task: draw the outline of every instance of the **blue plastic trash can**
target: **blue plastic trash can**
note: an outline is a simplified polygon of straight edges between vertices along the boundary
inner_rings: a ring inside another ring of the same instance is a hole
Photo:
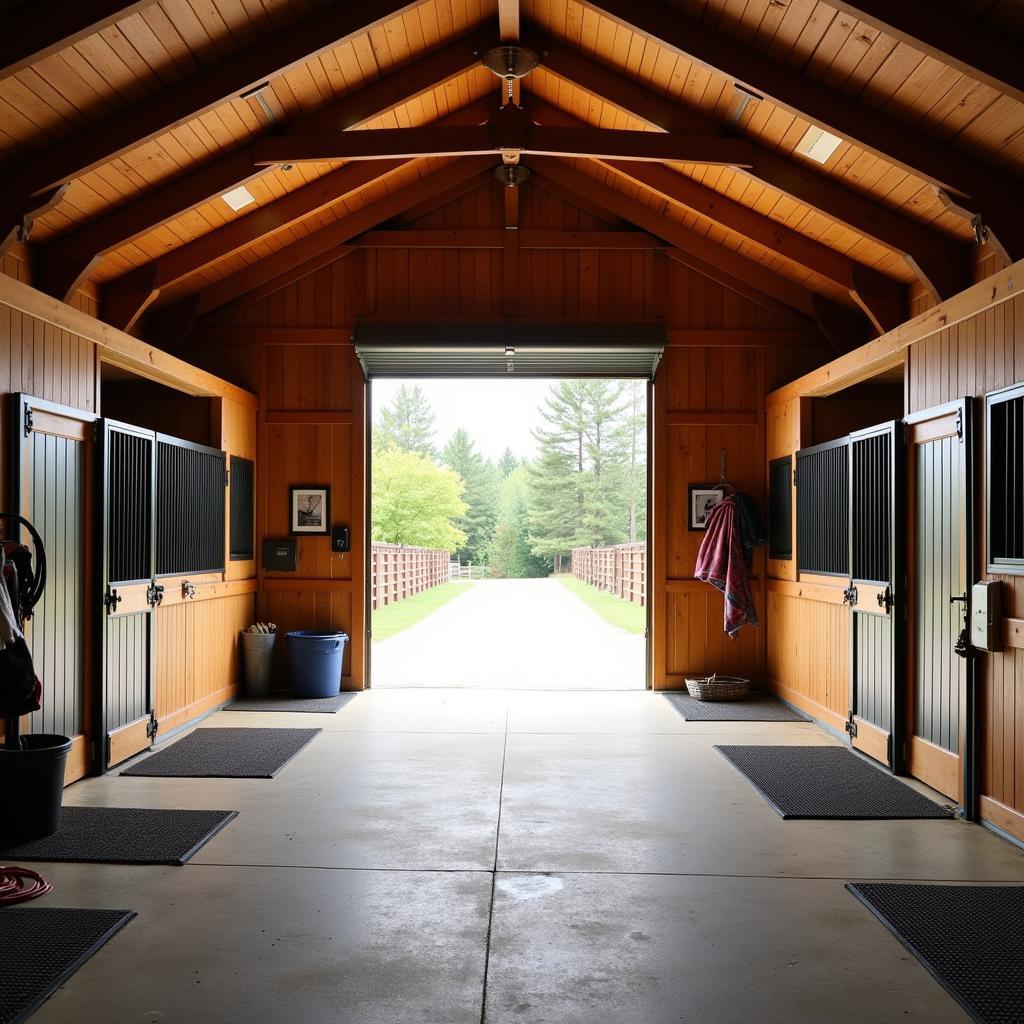
[[[302,630],[287,632],[289,656],[291,671],[291,690],[297,698],[321,698],[335,696],[340,692],[344,649],[348,637],[345,633],[332,630]]]

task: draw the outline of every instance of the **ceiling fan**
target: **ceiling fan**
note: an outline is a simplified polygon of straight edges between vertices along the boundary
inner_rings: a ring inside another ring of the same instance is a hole
[[[522,154],[533,154],[579,158],[682,162],[750,168],[752,156],[750,142],[738,138],[581,127],[552,127],[535,123],[528,109],[513,102],[513,84],[539,65],[540,55],[517,44],[504,44],[482,54],[482,64],[507,83],[502,104],[486,122],[476,125],[295,133],[258,139],[255,143],[254,163],[261,166],[307,161],[358,160],[499,154],[505,164],[516,164]]]

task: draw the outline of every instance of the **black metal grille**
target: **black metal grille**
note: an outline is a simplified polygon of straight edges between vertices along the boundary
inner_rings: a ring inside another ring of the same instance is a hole
[[[791,457],[787,456],[771,461],[769,465],[769,558],[787,560],[792,558],[792,488],[791,484],[792,464]]]
[[[225,457],[223,452],[158,434],[157,449],[157,478],[156,575],[179,575],[223,570],[224,566],[225,502]]]
[[[837,575],[849,575],[849,536],[848,480],[849,437],[834,441],[797,452],[797,503],[798,569],[803,572]]]
[[[230,559],[235,560],[245,560],[254,558],[254,531],[253,518],[254,496],[253,488],[254,476],[254,466],[252,461],[232,455],[230,462]]]
[[[151,438],[110,429],[108,440],[107,498],[109,510],[107,540],[109,581],[121,583],[149,579],[151,575],[152,474],[151,463],[153,442]]]
[[[988,396],[988,456],[986,470],[988,485],[988,560],[993,567],[1024,568],[1024,385]]]
[[[859,581],[885,583],[891,581],[890,568],[891,546],[890,525],[892,513],[891,450],[891,432],[854,439],[852,443],[852,542],[853,578]]]

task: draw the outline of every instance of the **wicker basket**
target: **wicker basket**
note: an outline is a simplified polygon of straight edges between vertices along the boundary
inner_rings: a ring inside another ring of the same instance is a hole
[[[709,677],[687,677],[685,681],[689,695],[700,701],[728,701],[740,699],[747,695],[751,683],[747,678],[716,674]]]

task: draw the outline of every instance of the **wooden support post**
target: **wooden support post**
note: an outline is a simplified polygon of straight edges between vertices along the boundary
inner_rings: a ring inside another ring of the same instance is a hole
[[[505,226],[503,242],[503,312],[505,316],[517,316],[519,307],[519,267],[520,259],[519,236],[519,187],[507,187],[503,188],[504,202]]]

